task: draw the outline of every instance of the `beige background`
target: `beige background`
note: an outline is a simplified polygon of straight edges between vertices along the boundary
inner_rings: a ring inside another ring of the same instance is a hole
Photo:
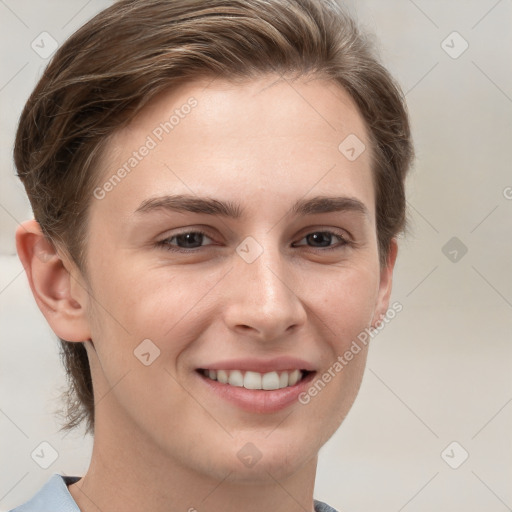
[[[404,310],[375,338],[360,395],[346,422],[321,452],[315,496],[344,511],[503,511],[512,509],[512,356],[512,174],[510,152],[512,141],[512,0],[389,0],[356,0],[346,3],[362,24],[377,35],[383,60],[402,84],[410,109],[418,158],[408,183],[411,230],[401,244],[392,300],[401,301]],[[60,42],[109,2],[104,0],[15,0],[0,0],[0,181],[0,310],[1,354],[0,433],[1,439],[0,510],[7,510],[30,497],[53,473],[82,474],[87,468],[91,442],[77,433],[62,437],[53,413],[63,381],[55,338],[34,303],[14,251],[14,231],[18,222],[30,217],[30,209],[14,173],[11,152],[17,116],[47,62],[33,51],[30,43],[44,30]],[[58,451],[58,459],[46,470],[39,467],[29,454],[45,440]],[[444,457],[454,466],[464,449],[470,456],[458,469],[452,469],[440,455],[453,440],[459,444]],[[456,245],[443,248],[452,237],[457,237]],[[468,49],[455,59],[467,41]],[[468,250],[462,257],[462,243]]]

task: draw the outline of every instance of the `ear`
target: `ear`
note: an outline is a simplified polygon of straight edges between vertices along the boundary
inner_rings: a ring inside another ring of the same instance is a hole
[[[85,282],[81,274],[68,257],[60,253],[42,232],[39,224],[35,219],[21,223],[16,232],[16,243],[18,255],[23,265],[34,297],[41,311],[52,329],[59,338],[73,342],[81,342],[90,339],[90,332],[87,320],[86,311],[88,296]]]
[[[388,308],[392,289],[392,283],[393,273],[398,251],[398,244],[396,238],[393,238],[390,243],[386,265],[380,269],[380,279],[378,297],[374,314],[372,321],[372,327],[376,328],[376,323],[384,317]]]

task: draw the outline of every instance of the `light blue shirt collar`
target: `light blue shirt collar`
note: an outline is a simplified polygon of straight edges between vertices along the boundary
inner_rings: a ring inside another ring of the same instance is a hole
[[[82,477],[62,476],[58,474],[54,474],[48,481],[34,496],[34,497],[24,504],[12,510],[11,512],[80,512],[79,508],[69,492],[67,486],[77,481]]]
[[[70,493],[67,486],[78,481],[82,477],[68,476],[63,476],[55,473],[44,486],[35,494],[33,498],[24,504],[11,510],[10,512],[81,512]],[[336,510],[324,503],[314,499],[315,512],[336,512]]]

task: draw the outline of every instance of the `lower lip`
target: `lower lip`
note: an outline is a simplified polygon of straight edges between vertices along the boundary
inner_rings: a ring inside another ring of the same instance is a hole
[[[218,396],[230,402],[245,411],[262,414],[277,412],[297,402],[299,395],[305,391],[314,377],[315,372],[311,372],[295,385],[280,389],[274,390],[253,390],[221,383],[206,377],[200,373],[196,372],[200,378],[208,387],[212,391]]]

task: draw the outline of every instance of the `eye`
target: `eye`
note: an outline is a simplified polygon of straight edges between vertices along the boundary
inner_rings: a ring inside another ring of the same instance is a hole
[[[306,243],[313,244],[312,247],[316,248],[337,249],[350,244],[350,241],[345,238],[342,234],[331,231],[326,230],[324,231],[317,231],[307,234],[302,240],[306,240]],[[300,246],[305,244],[296,243],[295,246]],[[332,245],[333,240],[337,244]]]
[[[203,243],[207,241],[214,242],[205,232],[198,230],[180,233],[166,238],[156,243],[156,245],[170,251],[181,252],[192,252],[206,245],[213,245],[210,243]],[[319,230],[308,234],[297,243],[293,244],[294,247],[298,247],[308,245],[313,248],[333,250],[331,249],[338,249],[351,243],[342,234],[328,230]],[[306,244],[300,243],[305,240]]]
[[[213,240],[201,231],[191,231],[174,235],[158,242],[157,245],[171,251],[186,252],[203,246],[202,242],[206,239],[210,241]]]

